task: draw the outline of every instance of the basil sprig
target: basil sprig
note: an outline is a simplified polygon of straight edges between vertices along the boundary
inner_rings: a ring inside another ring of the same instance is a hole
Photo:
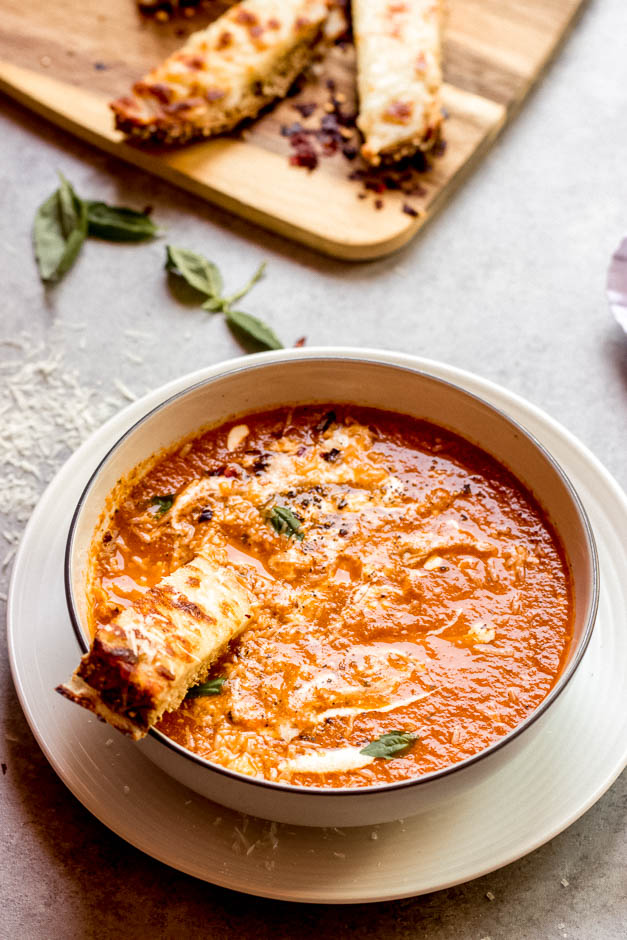
[[[85,203],[79,199],[70,183],[60,174],[60,187],[38,208],[34,222],[33,237],[36,260],[42,280],[52,283],[58,281],[71,268],[77,257],[87,234],[87,211]]]
[[[171,509],[175,498],[175,494],[167,494],[165,495],[156,495],[151,498],[151,504],[158,507],[157,512],[154,514],[159,517]]]
[[[146,213],[133,210],[125,207],[111,206],[103,202],[90,200],[86,202],[87,208],[88,234],[105,240],[117,242],[136,242],[145,240],[155,237],[159,231],[156,225]]]
[[[388,760],[402,755],[408,752],[418,739],[418,735],[408,732],[396,731],[392,731],[382,735],[365,746],[360,752],[364,755]]]
[[[226,677],[216,677],[198,685],[189,690],[187,694],[187,698],[194,698],[208,696],[214,696],[220,694],[223,686],[226,680]]]
[[[37,210],[33,227],[33,237],[35,256],[41,279],[46,283],[58,282],[74,263],[88,235],[115,242],[134,242],[153,237],[159,232],[151,219],[145,214],[123,207],[110,206],[102,202],[81,199],[64,176],[60,174],[60,186]]]
[[[166,260],[165,267],[168,272],[181,277],[189,286],[205,297],[202,307],[206,311],[214,313],[223,312],[229,327],[238,340],[257,349],[281,349],[283,345],[272,329],[259,319],[249,314],[231,308],[233,304],[247,295],[254,286],[264,276],[266,264],[262,263],[245,285],[230,295],[223,295],[223,279],[217,266],[203,256],[191,251],[168,245],[166,249]]]
[[[279,535],[285,535],[289,538],[293,537],[300,541],[304,540],[304,533],[302,529],[300,521],[289,508],[278,506],[274,506],[268,514],[266,519]]]

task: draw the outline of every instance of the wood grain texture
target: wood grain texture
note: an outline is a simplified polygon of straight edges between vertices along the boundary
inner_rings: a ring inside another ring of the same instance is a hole
[[[297,96],[278,104],[238,136],[225,137],[175,150],[142,150],[125,142],[114,129],[107,101],[125,92],[132,82],[184,41],[184,35],[207,24],[212,15],[200,11],[192,20],[176,19],[165,25],[140,17],[132,0],[108,0],[106,5],[79,4],[77,0],[3,0],[0,21],[0,88],[48,119],[109,152],[248,219],[332,256],[354,260],[379,257],[404,245],[445,200],[460,179],[486,149],[542,71],[586,0],[450,0],[444,52],[445,76],[444,102],[449,116],[445,123],[446,150],[419,179],[424,192],[407,200],[401,192],[387,192],[378,211],[373,198],[358,198],[363,186],[348,177],[359,161],[349,162],[340,154],[322,159],[314,173],[289,165],[290,144],[280,133],[281,126],[301,118],[293,106],[302,101],[317,102],[320,109],[328,97],[325,79],[332,77],[345,97],[348,112],[355,106],[353,48],[336,48],[326,57],[322,76],[311,75]],[[402,208],[407,201],[420,213],[416,218],[405,213]],[[216,14],[227,5],[215,0]]]

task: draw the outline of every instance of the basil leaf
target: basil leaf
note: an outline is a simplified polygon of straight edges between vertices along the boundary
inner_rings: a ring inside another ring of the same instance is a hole
[[[167,258],[165,268],[170,272],[181,276],[188,284],[199,292],[211,298],[220,297],[223,287],[222,277],[218,268],[215,264],[202,256],[185,249],[180,249],[170,245],[166,246]]]
[[[88,235],[115,242],[136,242],[152,238],[158,234],[158,228],[146,214],[125,207],[111,206],[103,202],[89,200],[87,206]]]
[[[401,756],[410,750],[414,743],[418,740],[418,736],[412,733],[399,731],[393,731],[382,735],[377,739],[371,742],[359,752],[362,754],[376,758],[391,759],[395,757]]]
[[[175,498],[175,494],[169,494],[161,496],[156,495],[151,498],[151,504],[159,507],[155,515],[159,517],[167,512],[172,507]]]
[[[187,694],[187,698],[192,698],[217,695],[221,693],[223,684],[225,683],[226,679],[225,677],[216,677],[198,685],[189,690]]]
[[[258,269],[244,287],[237,291],[233,294],[226,298],[226,303],[228,307],[236,301],[244,297],[260,279],[264,276],[267,265],[266,262],[262,262]]]
[[[292,512],[289,508],[277,506],[274,506],[267,517],[268,521],[278,534],[285,535],[289,538],[293,536],[301,542],[304,538],[304,533],[302,529],[300,521]]]
[[[86,205],[75,193],[71,185],[64,177],[60,175],[61,185],[38,209],[34,220],[33,235],[35,254],[40,276],[44,281],[53,282],[58,281],[70,268],[76,259],[87,234],[87,212]]]
[[[242,312],[226,309],[226,315],[227,323],[237,338],[245,342],[251,343],[259,349],[282,349],[283,345],[271,328],[258,318]]]

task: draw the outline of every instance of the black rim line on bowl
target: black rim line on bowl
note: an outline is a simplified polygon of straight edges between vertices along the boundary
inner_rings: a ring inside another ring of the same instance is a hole
[[[420,369],[376,359],[345,356],[327,357],[322,354],[318,356],[291,356],[284,362],[338,362],[374,365],[423,377],[455,390],[493,411],[527,439],[537,448],[560,478],[572,499],[585,531],[592,561],[592,587],[590,608],[581,643],[576,656],[553,688],[533,712],[521,724],[483,750],[460,762],[414,779],[365,787],[334,788],[304,787],[252,777],[229,769],[199,756],[180,745],[155,728],[151,728],[148,733],[158,741],[185,758],[213,771],[240,782],[282,792],[306,794],[323,797],[350,796],[388,792],[431,783],[467,768],[503,748],[538,720],[565,689],[576,671],[587,649],[595,623],[599,600],[599,575],[598,554],[593,531],[581,499],[566,473],[555,459],[530,431],[499,408],[454,383]],[[89,650],[78,618],[70,574],[70,563],[76,527],[81,510],[98,475],[111,456],[135,430],[154,415],[180,398],[212,383],[241,373],[278,365],[281,359],[260,363],[250,363],[197,382],[162,401],[140,418],[110,447],[91,475],[83,490],[71,519],[66,545],[64,564],[64,582],[67,608],[78,645],[84,654]],[[482,450],[481,445],[471,442]]]

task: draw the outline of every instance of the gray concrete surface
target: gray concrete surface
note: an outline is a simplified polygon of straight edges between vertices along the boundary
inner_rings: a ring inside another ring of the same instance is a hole
[[[116,376],[138,393],[181,373],[235,354],[239,349],[220,320],[179,304],[169,293],[162,273],[163,243],[127,248],[91,242],[67,279],[47,297],[39,283],[29,247],[33,211],[54,186],[59,167],[85,195],[139,205],[150,202],[173,242],[204,251],[221,265],[229,284],[242,280],[261,259],[268,259],[268,276],[251,297],[246,309],[269,320],[287,344],[304,333],[311,345],[340,343],[398,348],[453,363],[500,382],[540,405],[582,439],[625,486],[627,479],[625,431],[627,410],[627,340],[609,315],[603,289],[609,255],[627,229],[627,9],[624,0],[592,0],[551,71],[487,158],[423,235],[395,257],[356,266],[326,260],[227,215],[79,143],[5,99],[1,116],[1,333],[7,339],[25,329],[35,342],[65,335],[65,354],[87,387],[105,389]],[[326,937],[524,940],[567,937],[571,940],[617,940],[627,935],[627,776],[623,776],[586,816],[542,849],[500,871],[466,885],[418,899],[351,908],[301,907],[237,896],[172,871],[126,845],[92,818],[56,778],[29,732],[13,691],[4,646],[0,664],[2,721],[0,795],[1,867],[0,936],[9,938],[212,937],[229,939]],[[144,362],[135,363],[120,352],[131,345]],[[84,341],[66,325],[85,322]],[[9,566],[2,571],[0,588],[5,592]],[[146,333],[131,341],[129,327]]]

